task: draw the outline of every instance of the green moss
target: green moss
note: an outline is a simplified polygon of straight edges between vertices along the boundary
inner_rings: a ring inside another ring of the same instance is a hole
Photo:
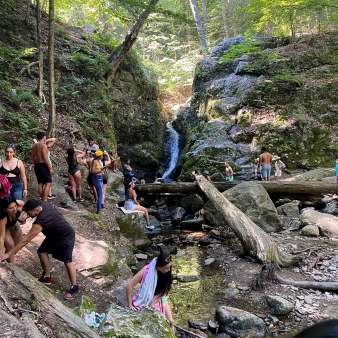
[[[237,124],[242,127],[245,127],[251,125],[252,121],[252,114],[250,111],[246,110],[240,110],[237,115]]]
[[[102,266],[101,271],[102,275],[107,276],[113,276],[115,280],[118,276],[119,271],[118,262],[119,257],[116,257],[117,252],[115,251],[109,250],[108,255],[108,259],[106,264]]]

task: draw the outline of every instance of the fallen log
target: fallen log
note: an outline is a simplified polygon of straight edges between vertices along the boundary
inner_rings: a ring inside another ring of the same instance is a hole
[[[275,277],[278,282],[282,284],[295,286],[296,287],[303,288],[320,290],[325,291],[337,291],[338,289],[338,282],[325,282],[305,281],[296,281],[291,279],[287,279],[283,278],[276,274]]]
[[[281,267],[286,267],[292,265],[298,261],[298,258],[282,252],[278,248],[272,238],[259,227],[239,209],[234,205],[209,182],[202,175],[195,175],[195,178],[198,185],[208,198],[210,202],[214,205],[217,211],[223,216],[227,223],[242,243],[244,254],[249,255],[253,255],[263,262],[271,262]]]
[[[285,198],[304,200],[316,200],[321,199],[321,194],[338,194],[337,184],[323,181],[289,182],[282,181],[276,182],[257,182],[257,184],[261,184],[269,194],[272,199]],[[141,195],[150,194],[177,193],[185,194],[190,193],[201,193],[202,191],[196,182],[175,182],[173,183],[151,184],[139,184],[135,186],[135,190]],[[223,192],[243,182],[211,182],[219,192]]]

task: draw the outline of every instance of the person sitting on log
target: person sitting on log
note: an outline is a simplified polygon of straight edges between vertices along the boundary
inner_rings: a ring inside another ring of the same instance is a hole
[[[234,178],[233,173],[234,175],[233,170],[230,166],[228,162],[225,162],[225,170],[226,178],[225,176],[226,182],[233,182]]]
[[[210,182],[211,182],[211,178],[208,170],[204,170],[203,176]]]
[[[126,291],[128,307],[136,311],[143,308],[148,307],[155,309],[165,315],[170,324],[172,332],[175,333],[174,323],[170,307],[165,296],[170,291],[172,282],[172,268],[171,255],[162,252],[158,257],[153,259],[150,263],[141,269],[127,284]],[[140,282],[140,286],[133,298],[132,296],[132,290]]]

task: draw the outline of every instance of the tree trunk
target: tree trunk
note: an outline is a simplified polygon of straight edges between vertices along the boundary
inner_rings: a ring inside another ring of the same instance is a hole
[[[207,4],[207,0],[203,0],[202,3],[203,23],[202,21],[203,26],[202,26],[206,37],[207,35],[208,37],[208,19]]]
[[[49,31],[48,54],[49,76],[49,118],[48,123],[47,134],[48,138],[54,137],[55,133],[56,110],[55,99],[55,85],[54,80],[55,82],[54,73],[54,31],[55,27],[54,12],[54,0],[49,0]]]
[[[228,26],[227,20],[227,16],[226,7],[227,7],[225,3],[225,0],[222,0],[222,11],[223,25],[224,29],[225,37],[227,40],[230,36]]]
[[[198,185],[215,207],[216,209],[224,218],[241,242],[244,250],[244,254],[248,255],[252,255],[258,258],[262,262],[271,262],[281,267],[286,267],[295,263],[298,259],[288,254],[281,252],[272,238],[254,223],[240,210],[235,206],[209,182],[202,175],[195,175],[196,181]]]
[[[4,333],[4,328],[10,321],[17,325],[11,325],[5,332],[14,334],[5,336],[12,337],[45,337],[49,330],[55,338],[68,337],[99,338],[100,336],[89,328],[85,322],[70,309],[65,306],[50,293],[47,287],[40,283],[28,273],[13,264],[0,263],[0,296],[1,308],[6,310],[9,321],[3,321],[1,332]],[[22,326],[22,321],[16,321],[16,317],[26,314],[30,314]],[[36,323],[41,324],[41,329],[47,330],[40,336],[38,332],[34,333],[37,330]],[[0,317],[3,319],[1,312]]]
[[[306,182],[282,182],[284,181],[276,182],[256,182],[251,183],[259,184],[263,186],[273,200],[276,200],[282,197],[287,197],[293,199],[306,200],[304,201],[315,200],[322,200],[322,194],[328,193],[338,194],[337,183],[332,183],[320,181]],[[136,185],[135,189],[138,193],[143,194],[154,193],[152,194],[169,193],[201,193],[200,187],[194,182],[182,182],[178,183],[147,184],[139,185],[141,184]],[[243,182],[211,182],[219,192],[223,192]]]
[[[41,13],[40,0],[36,0],[36,16],[37,36],[38,49],[39,67],[39,76],[37,88],[37,92],[39,100],[43,103],[45,103],[44,101],[43,88],[43,51],[42,47],[41,30]]]
[[[206,39],[205,34],[201,20],[197,6],[195,0],[189,0],[191,8],[194,18],[196,25],[199,38],[201,47],[202,49],[202,53],[204,57],[209,54]]]
[[[154,9],[159,0],[149,0],[149,2],[146,9],[144,9],[139,17],[136,21],[131,27],[128,31],[123,41],[111,54],[108,59],[109,64],[106,69],[105,78],[108,84],[112,84],[111,83],[116,71],[123,60],[132,47],[136,40],[140,30],[144,24],[146,20],[150,14]]]

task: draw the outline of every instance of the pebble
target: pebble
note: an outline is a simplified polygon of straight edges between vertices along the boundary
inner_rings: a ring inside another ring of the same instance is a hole
[[[306,296],[304,298],[305,303],[308,304],[312,304],[313,302],[313,301],[312,297]]]
[[[336,266],[329,266],[329,270],[334,271],[338,270],[337,269]]]

